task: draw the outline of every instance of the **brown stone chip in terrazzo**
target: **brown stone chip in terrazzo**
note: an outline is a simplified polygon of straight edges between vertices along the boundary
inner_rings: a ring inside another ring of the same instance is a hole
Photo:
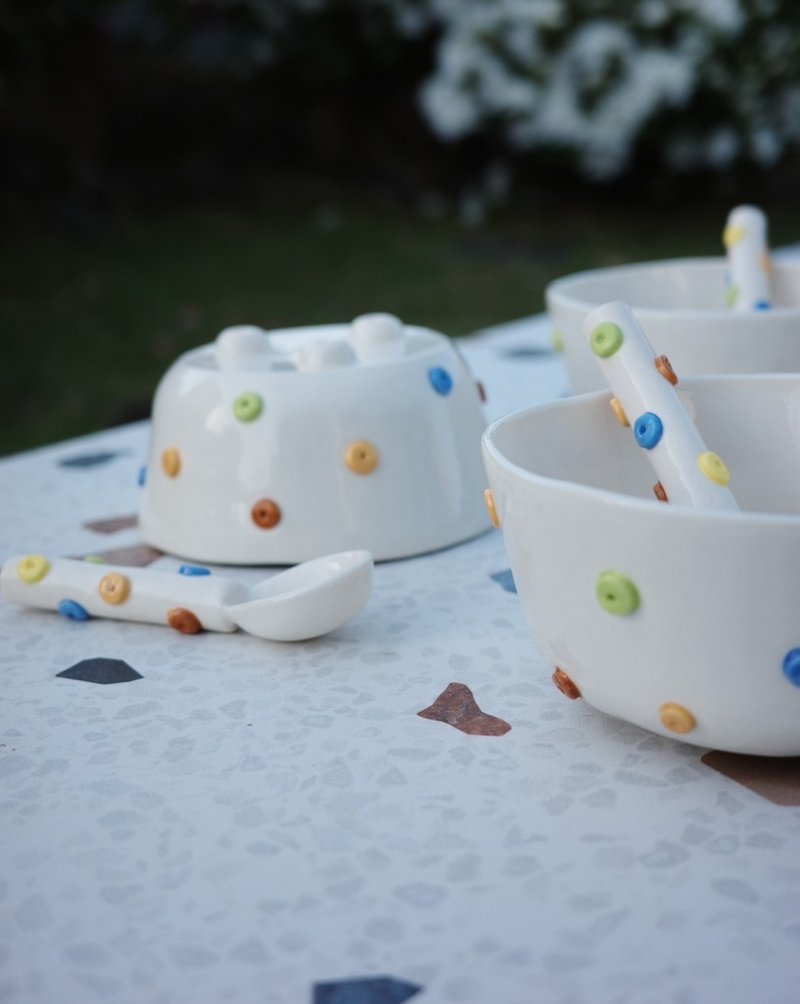
[[[462,683],[453,682],[440,694],[432,705],[417,713],[420,717],[443,722],[471,735],[500,736],[510,731],[511,727],[506,721],[482,711],[478,705],[469,687]]]

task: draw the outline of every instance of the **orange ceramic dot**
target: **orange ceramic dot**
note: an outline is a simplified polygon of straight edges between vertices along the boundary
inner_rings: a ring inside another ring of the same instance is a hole
[[[667,493],[662,483],[659,480],[653,487],[653,491],[655,495],[658,500],[665,503],[669,501]]]
[[[181,469],[181,459],[179,451],[174,448],[170,448],[163,451],[161,460],[162,468],[167,476],[171,478],[177,477]]]
[[[662,705],[660,709],[659,715],[662,725],[670,731],[680,734],[685,734],[690,732],[696,727],[697,723],[692,713],[685,707],[675,703],[669,702]]]
[[[618,421],[623,427],[628,428],[631,426],[623,407],[620,401],[616,397],[612,397],[609,402],[609,404],[614,414]]]
[[[126,576],[120,573],[110,572],[102,578],[99,584],[98,589],[99,594],[104,601],[111,604],[116,605],[122,604],[130,597],[131,587],[130,579]]]
[[[375,470],[379,463],[379,453],[376,447],[367,441],[357,441],[348,445],[345,455],[345,463],[351,471],[363,475],[368,474]]]
[[[276,526],[280,522],[282,514],[280,508],[277,503],[270,499],[261,499],[254,504],[251,511],[251,517],[253,521],[259,528],[266,529],[270,529]]]
[[[673,386],[678,384],[678,378],[666,355],[660,355],[655,360],[655,365],[658,372]]]
[[[552,681],[561,693],[573,701],[581,697],[581,693],[578,687],[565,671],[557,666],[552,676]]]
[[[167,621],[170,627],[184,634],[196,634],[203,630],[202,624],[197,616],[189,610],[184,608],[173,608],[168,611],[167,617]]]
[[[487,488],[484,492],[484,499],[490,521],[495,528],[500,528],[501,524],[500,518],[496,507],[492,491]]]

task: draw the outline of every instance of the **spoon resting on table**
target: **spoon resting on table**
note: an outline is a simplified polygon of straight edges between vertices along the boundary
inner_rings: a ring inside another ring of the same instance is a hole
[[[102,563],[64,558],[49,559],[42,555],[16,555],[5,562],[0,573],[0,592],[8,602],[58,611],[70,619],[83,620],[98,617],[168,625],[181,633],[192,634],[205,630],[232,632],[239,629],[263,639],[278,641],[298,641],[314,638],[334,630],[359,614],[371,595],[373,560],[370,552],[353,549],[304,562],[251,586],[211,573],[208,569],[184,564],[179,573],[126,567],[112,567]]]

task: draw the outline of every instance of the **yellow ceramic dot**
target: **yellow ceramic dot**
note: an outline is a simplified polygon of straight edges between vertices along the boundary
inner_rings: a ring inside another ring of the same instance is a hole
[[[167,475],[172,478],[177,477],[181,469],[181,459],[179,451],[174,448],[169,448],[163,452],[161,460],[162,468]]]
[[[728,225],[723,232],[723,242],[725,247],[729,249],[740,243],[743,239],[745,235],[745,228],[741,226]]]
[[[28,555],[19,561],[17,567],[17,572],[20,579],[29,584],[34,584],[42,580],[48,573],[50,569],[50,563],[43,555]]]
[[[675,703],[669,702],[662,705],[659,712],[660,721],[665,728],[672,732],[679,734],[686,734],[692,731],[696,727],[697,723],[693,714],[685,707]]]
[[[700,471],[710,480],[722,486],[727,486],[730,481],[730,474],[726,466],[719,456],[714,453],[709,451],[699,455],[697,461]]]
[[[130,579],[126,576],[120,573],[110,572],[102,578],[99,584],[98,589],[99,594],[104,601],[111,604],[116,605],[122,604],[130,597],[131,587]]]
[[[495,528],[500,528],[501,524],[500,518],[496,507],[492,491],[487,488],[484,492],[484,497],[485,503],[490,520],[492,524]]]
[[[554,352],[560,353],[564,351],[564,341],[562,333],[558,329],[553,329],[551,333],[551,346]]]
[[[618,422],[625,428],[629,428],[630,424],[625,411],[620,401],[616,397],[612,397],[609,402],[611,408]]]
[[[376,447],[367,441],[356,441],[348,446],[345,455],[345,462],[349,469],[358,474],[368,474],[375,470],[379,463],[379,453]]]

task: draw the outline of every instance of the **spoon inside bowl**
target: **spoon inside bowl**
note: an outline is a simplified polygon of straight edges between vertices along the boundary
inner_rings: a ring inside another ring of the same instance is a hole
[[[369,551],[353,550],[318,558],[296,566],[251,586],[211,573],[208,569],[184,564],[178,573],[107,565],[71,559],[49,559],[42,555],[19,555],[6,560],[0,572],[0,591],[9,602],[58,611],[71,620],[84,620],[99,617],[168,625],[182,633],[193,634],[203,630],[230,632],[238,628],[267,640],[298,641],[326,634],[352,619],[364,607],[371,593],[373,560]]]
[[[583,330],[613,393],[611,404],[621,424],[632,427],[636,444],[645,451],[659,478],[653,490],[660,500],[697,507],[732,510],[739,508],[729,487],[730,473],[721,458],[709,450],[675,388],[678,380],[666,356],[656,357],[642,329],[628,305],[620,302],[610,302],[596,308],[585,317]]]
[[[723,242],[727,251],[728,271],[727,303],[736,311],[745,312],[767,310],[771,308],[770,267],[767,245],[767,222],[765,214],[756,206],[742,205],[735,208],[729,213],[723,233]]]

